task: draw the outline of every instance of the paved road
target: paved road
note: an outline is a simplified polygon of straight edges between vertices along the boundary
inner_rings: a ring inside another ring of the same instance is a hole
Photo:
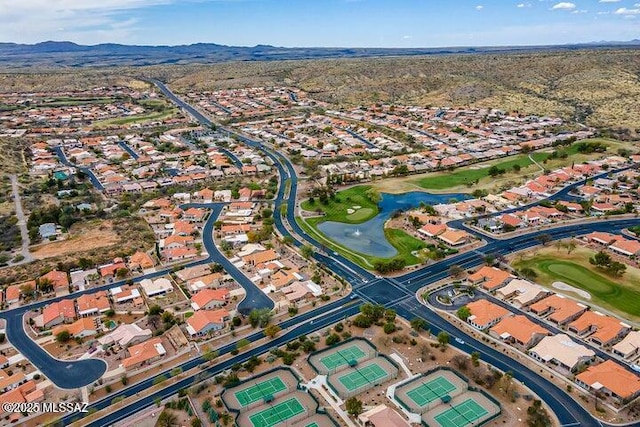
[[[118,145],[130,155],[132,159],[136,160],[140,157],[125,141],[121,140],[118,143]]]
[[[30,262],[33,258],[29,250],[30,241],[27,226],[27,218],[25,217],[20,196],[18,180],[16,175],[10,175],[10,179],[12,186],[12,190],[15,206],[15,214],[18,220],[18,225],[20,229],[21,237],[21,255],[25,258],[20,263],[12,264],[15,265]]]
[[[354,293],[364,300],[382,304],[395,308],[400,316],[410,319],[416,316],[424,318],[430,325],[432,332],[447,331],[451,336],[463,339],[466,344],[451,343],[467,352],[480,351],[483,360],[504,371],[513,371],[515,379],[523,381],[550,406],[563,425],[580,425],[585,426],[600,425],[580,403],[575,401],[560,388],[515,360],[467,335],[447,322],[436,313],[418,302],[413,296],[413,292],[426,284],[432,283],[448,276],[448,268],[456,264],[468,269],[483,262],[483,252],[476,251],[465,253],[395,279],[377,278],[367,271],[337,255],[327,256],[317,253],[313,255],[330,269],[346,276],[354,287]],[[495,243],[496,247],[490,248],[504,254],[535,245],[535,235],[550,234],[553,239],[563,238],[569,235],[582,234],[601,227],[610,230],[628,223],[621,221],[609,221],[588,225],[573,225],[534,233]],[[152,404],[155,397],[167,397],[189,384],[189,380],[167,388],[155,394],[111,413],[93,425],[104,425],[109,424]],[[281,173],[281,183],[290,178],[292,198],[288,198],[286,214],[289,224],[296,233],[318,248],[317,243],[296,226],[294,215],[296,176],[290,163],[280,156],[276,163]],[[298,317],[290,319],[300,326],[272,342],[268,347],[279,345],[301,333],[308,333],[317,328],[331,325],[337,318],[357,313],[357,306],[353,305],[340,312],[340,317],[329,314],[312,323],[301,324],[304,320]],[[153,81],[171,100],[205,124],[211,123],[208,119],[173,95],[161,82]],[[246,359],[249,352],[211,368],[209,372],[218,371]],[[282,207],[285,186],[281,185],[276,202]],[[265,345],[252,350],[250,354],[260,354],[268,349]],[[275,223],[281,233],[283,223],[281,218]],[[628,221],[635,224],[640,223],[637,219]],[[260,143],[252,141],[268,152]],[[295,239],[296,246],[302,244]]]
[[[82,167],[77,166],[69,161],[66,156],[61,146],[57,146],[53,148],[61,163],[69,167],[75,168],[83,172],[90,180],[93,186],[100,191],[104,191],[104,186],[100,182],[94,173],[90,168]]]

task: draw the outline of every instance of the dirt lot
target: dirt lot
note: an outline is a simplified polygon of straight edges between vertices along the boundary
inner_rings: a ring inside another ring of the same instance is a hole
[[[69,234],[63,240],[37,245],[32,248],[32,254],[37,259],[41,259],[71,254],[79,252],[85,253],[90,250],[108,246],[118,243],[119,235],[114,231],[112,221],[92,221],[90,222],[72,226]]]

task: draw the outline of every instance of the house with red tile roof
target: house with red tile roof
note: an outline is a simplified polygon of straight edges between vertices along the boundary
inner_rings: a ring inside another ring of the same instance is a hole
[[[466,307],[470,310],[471,314],[466,321],[479,330],[483,330],[489,328],[497,323],[510,314],[510,311],[500,306],[485,299],[480,299],[467,304]]]
[[[36,327],[37,326],[47,329],[62,323],[69,323],[75,320],[76,314],[74,300],[67,299],[49,304],[44,307],[41,315],[35,318]]]
[[[52,330],[52,335],[55,336],[64,331],[67,331],[72,337],[77,338],[84,338],[88,336],[96,335],[98,331],[96,325],[94,318],[83,317],[70,324],[64,324],[56,326]]]
[[[630,331],[631,327],[627,324],[613,317],[594,311],[585,311],[582,315],[572,322],[568,324],[568,330],[573,332],[582,337],[600,346],[609,346],[620,340]]]
[[[229,312],[224,309],[219,309],[217,310],[200,310],[194,313],[194,315],[187,319],[187,326],[186,328],[191,337],[202,337],[213,331],[220,330],[225,327],[225,321],[229,320],[230,316]]]
[[[131,346],[127,349],[130,356],[124,359],[121,366],[127,370],[144,365],[148,365],[166,355],[166,350],[163,345],[161,337],[157,337],[141,343]]]
[[[529,306],[529,310],[533,313],[541,317],[545,317],[550,321],[560,326],[566,325],[579,317],[583,313],[589,308],[585,305],[563,296],[557,294],[553,294]]]
[[[191,297],[191,305],[194,310],[206,310],[216,308],[222,306],[228,301],[230,293],[228,289],[224,288],[218,289],[204,289],[197,293]]]
[[[612,360],[607,360],[601,364],[589,366],[585,371],[577,375],[575,379],[577,383],[588,390],[592,393],[599,392],[611,397],[619,404],[623,404],[631,401],[640,394],[640,377],[635,373],[627,370]]]
[[[145,269],[152,268],[155,264],[154,259],[147,253],[140,251],[135,252],[130,258],[129,263],[129,267],[132,269]]]
[[[618,254],[628,257],[635,257],[640,255],[640,241],[629,239],[622,238],[617,240],[609,246],[609,249]]]
[[[622,236],[614,234],[603,232],[595,231],[584,236],[585,241],[596,243],[602,245],[608,246],[618,240],[622,238]]]
[[[438,236],[447,231],[447,225],[439,223],[437,224],[427,223],[418,230],[418,232],[425,235],[429,237],[434,237]]]
[[[540,340],[546,336],[551,335],[551,332],[543,327],[533,322],[523,315],[517,315],[504,318],[490,329],[490,334],[496,338],[513,345],[521,349],[525,350],[536,345]]]
[[[78,297],[76,301],[78,313],[80,317],[99,315],[111,309],[110,301],[105,290],[92,294],[86,294]]]
[[[57,294],[60,291],[68,291],[69,284],[70,284],[67,273],[63,271],[52,270],[47,273],[39,278],[40,281],[45,280],[49,280],[52,284]]]
[[[506,284],[508,280],[514,277],[514,276],[507,272],[491,266],[483,266],[476,272],[468,276],[467,280],[470,284],[482,286],[485,290],[494,291]]]

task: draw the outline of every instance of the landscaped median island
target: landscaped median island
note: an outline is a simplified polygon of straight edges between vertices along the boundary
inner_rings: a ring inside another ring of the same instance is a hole
[[[514,260],[513,265],[519,272],[530,268],[537,275],[536,282],[549,287],[557,291],[560,288],[551,286],[557,282],[562,282],[572,287],[589,293],[591,298],[585,299],[581,292],[573,292],[560,289],[561,293],[567,292],[572,296],[582,299],[586,302],[609,310],[635,320],[640,319],[640,270],[629,267],[622,276],[611,275],[591,264],[588,260],[597,253],[587,248],[579,248],[569,254],[565,251],[552,248],[544,248],[537,251],[530,256],[519,257]]]

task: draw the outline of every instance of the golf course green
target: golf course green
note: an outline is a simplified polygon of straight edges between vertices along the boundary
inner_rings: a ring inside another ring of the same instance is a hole
[[[530,258],[514,262],[514,267],[520,269],[528,267],[534,270],[538,275],[536,281],[544,285],[550,286],[555,282],[560,281],[589,293],[593,304],[609,309],[634,316],[640,316],[640,289],[624,277],[611,277],[602,272],[596,271],[596,267],[583,265],[567,260],[559,259],[550,255],[535,255]]]

